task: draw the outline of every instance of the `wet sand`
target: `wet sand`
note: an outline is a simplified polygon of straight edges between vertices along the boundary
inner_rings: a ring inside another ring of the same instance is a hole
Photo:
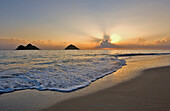
[[[57,103],[54,105],[45,109],[42,110],[45,111],[170,111],[170,86],[169,88],[170,82],[170,66],[165,66],[167,67],[161,67],[144,70],[141,75],[133,79],[126,82],[124,82],[110,88],[105,89],[101,91],[84,96],[67,100]]]
[[[127,65],[123,66],[123,67],[112,74],[108,75],[103,78],[99,79],[96,81],[91,83],[88,87],[77,90],[72,92],[66,93],[54,91],[50,91],[46,90],[44,91],[40,91],[33,89],[21,90],[8,93],[3,93],[5,94],[0,95],[0,111],[38,111],[42,109],[46,109],[56,105],[59,103],[60,104],[68,100],[69,101],[73,100],[73,98],[83,97],[88,95],[95,95],[96,91],[98,93],[106,90],[106,91],[111,88],[115,89],[113,86],[120,84],[124,82],[133,80],[140,75],[142,70],[153,68],[155,67],[170,66],[170,57],[169,55],[167,56],[153,56],[135,57],[128,59],[129,58],[126,59]],[[112,95],[107,98],[113,98],[113,96]],[[91,104],[92,108],[96,104]],[[80,102],[84,101],[80,98]],[[88,102],[86,103],[91,103],[87,100]],[[99,104],[103,104],[102,102]],[[98,104],[100,103],[95,103]],[[120,106],[123,107],[125,106]]]

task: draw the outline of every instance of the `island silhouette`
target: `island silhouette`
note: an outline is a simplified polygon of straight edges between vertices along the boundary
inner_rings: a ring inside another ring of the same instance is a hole
[[[29,43],[27,46],[20,45],[15,49],[18,50],[41,50],[39,48]]]
[[[80,49],[75,46],[71,44],[64,49],[66,50],[78,50]]]

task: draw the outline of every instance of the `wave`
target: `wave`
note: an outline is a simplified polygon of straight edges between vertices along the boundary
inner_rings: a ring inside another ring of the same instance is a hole
[[[112,56],[119,57],[132,56],[141,56],[154,55],[170,55],[170,53],[126,53],[122,54],[84,54],[83,56]],[[83,55],[72,55],[75,56],[81,56]]]
[[[112,55],[115,56],[119,57],[130,56],[140,56],[153,55],[170,55],[170,53],[133,53],[129,54],[122,54]]]
[[[29,89],[46,90],[51,90],[55,91],[68,92],[76,90],[87,86],[92,82],[96,80],[114,72],[121,68],[122,66],[126,64],[126,61],[122,59],[118,59],[110,57],[106,57],[104,58],[91,58],[88,60],[84,59],[86,60],[80,62],[76,59],[68,59],[67,62],[63,62],[63,60],[54,62],[44,62],[44,64],[53,64],[53,66],[49,65],[51,66],[42,67],[43,63],[42,64],[34,63],[37,64],[32,66],[35,66],[30,68],[28,67],[23,67],[19,69],[13,69],[5,71],[1,71],[0,74],[0,93],[11,92],[17,90]]]

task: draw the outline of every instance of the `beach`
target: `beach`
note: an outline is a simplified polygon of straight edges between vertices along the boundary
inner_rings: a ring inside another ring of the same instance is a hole
[[[161,67],[149,69],[142,71],[142,74],[136,78],[118,85],[89,95],[76,98],[64,101],[56,104],[42,111],[112,111],[163,111],[169,111],[170,109],[170,89],[169,85],[170,81],[170,66],[166,66],[168,67]]]
[[[170,0],[48,0],[0,0],[0,13],[1,17],[0,22],[0,111],[170,111],[170,21]]]
[[[8,93],[0,94],[0,110],[5,111],[44,111],[50,110],[55,111],[55,110],[59,111],[81,110],[109,110],[114,109],[117,111],[121,110],[126,111],[130,110],[131,111],[142,110],[147,111],[165,111],[169,109],[169,101],[168,103],[169,98],[168,94],[170,89],[168,88],[169,84],[169,68],[170,64],[169,55],[164,55],[160,56],[147,56],[128,58],[124,58],[127,64],[120,69],[115,72],[93,82],[88,86],[84,88],[76,90],[77,91],[68,92],[48,91],[50,90],[39,91],[35,89],[20,90]],[[157,109],[153,110],[153,107]]]

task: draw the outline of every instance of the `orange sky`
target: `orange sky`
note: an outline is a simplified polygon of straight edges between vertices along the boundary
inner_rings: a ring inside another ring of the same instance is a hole
[[[64,49],[67,45],[71,44],[75,45],[81,49],[148,49],[170,49],[170,21],[169,23],[170,17],[169,11],[170,9],[170,0],[122,0],[124,1],[116,0],[98,0],[94,1],[90,0],[83,1],[85,0],[68,0],[70,1],[64,0],[60,1],[32,0],[16,0],[14,1],[2,1],[0,4],[0,13],[1,17],[0,22],[0,49],[15,49],[19,44],[26,45],[30,43],[37,46],[41,49]]]

